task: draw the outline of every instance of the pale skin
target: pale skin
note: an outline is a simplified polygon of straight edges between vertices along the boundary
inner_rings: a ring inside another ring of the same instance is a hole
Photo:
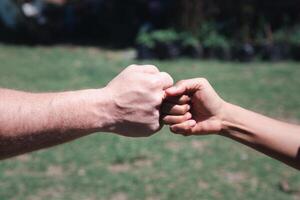
[[[184,80],[179,82],[172,87],[166,90],[167,98],[162,107],[163,117],[164,123],[170,125],[170,130],[176,134],[181,134],[186,136],[195,135],[199,135],[216,134],[230,138],[265,154],[299,170],[300,168],[300,126],[279,121],[245,109],[227,102],[220,98],[207,80],[203,78],[195,78],[197,79]]]
[[[173,85],[173,80],[167,73],[159,71],[155,66],[149,65],[139,66],[133,65],[128,67],[115,78],[104,88],[56,93],[30,93],[4,89],[0,89],[0,159],[5,159],[10,157],[63,143],[97,132],[110,132],[129,137],[147,137],[157,132],[161,127],[159,110],[165,96],[165,90]]]

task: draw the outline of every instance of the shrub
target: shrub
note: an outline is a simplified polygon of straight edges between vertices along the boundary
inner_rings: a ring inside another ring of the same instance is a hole
[[[200,41],[202,41],[206,39],[208,35],[213,34],[211,33],[217,32],[217,27],[215,23],[211,21],[207,21],[202,23],[198,32],[198,37]]]
[[[190,33],[186,32],[184,32],[180,34],[181,52],[182,50],[181,54],[184,56],[187,56],[193,58],[199,58],[203,57],[203,50],[201,45],[198,39]]]
[[[273,39],[274,43],[281,44],[283,43],[287,43],[289,39],[288,40],[289,36],[289,32],[288,31],[284,29],[282,29],[275,31],[273,34]]]
[[[175,30],[171,29],[167,29],[165,30],[160,30],[154,31],[151,33],[151,37],[155,42],[166,43],[170,43],[178,41],[180,37],[178,33]]]
[[[152,33],[149,33],[145,31],[144,31],[140,33],[137,38],[137,43],[138,45],[142,45],[149,48],[153,48],[155,44],[155,42],[151,34]]]
[[[205,38],[202,42],[203,46],[206,48],[217,48],[228,49],[230,48],[230,44],[227,39],[227,38],[218,33],[214,31]]]
[[[199,47],[200,45],[199,41],[196,37],[191,34],[187,32],[184,32],[180,34],[180,36],[181,42],[183,47]]]
[[[290,38],[290,42],[291,44],[296,46],[300,46],[300,26],[296,26],[298,27],[295,27],[290,37],[288,38]]]

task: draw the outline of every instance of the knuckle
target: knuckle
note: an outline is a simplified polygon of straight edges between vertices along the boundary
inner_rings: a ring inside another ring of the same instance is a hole
[[[174,81],[170,74],[166,72],[160,72],[161,76],[164,76],[166,79],[167,80],[172,83],[173,86],[174,82]]]
[[[160,85],[160,82],[158,78],[156,77],[152,78],[151,77],[150,82],[151,86],[156,88],[156,87]]]
[[[137,68],[137,65],[135,64],[131,64],[133,65],[130,65],[129,64],[128,69],[133,69]]]
[[[191,116],[189,115],[191,114],[187,113],[181,117],[183,118],[181,119],[185,120],[189,120]]]
[[[151,89],[155,89],[157,87],[156,84],[157,79],[156,81],[155,78],[149,75],[146,74],[142,76],[139,76],[139,79],[143,87],[149,89],[147,90]]]
[[[140,77],[143,82],[145,87],[153,89],[153,88],[157,88],[158,82],[159,84],[159,79],[155,76],[146,74]]]
[[[162,97],[158,95],[153,95],[152,99],[153,105],[154,106],[156,106],[161,105],[162,101]]]
[[[178,102],[184,103],[187,102],[187,95],[182,95],[178,100]]]
[[[160,112],[156,109],[152,107],[152,108],[147,111],[146,114],[150,117],[149,120],[151,121],[149,121],[151,124],[159,122],[160,116]]]
[[[182,97],[182,101],[185,102],[186,102],[190,101],[190,97],[187,95],[183,95]]]
[[[152,124],[151,124],[149,128],[150,128],[150,130],[154,132],[158,130],[160,126],[159,123],[154,123]]]
[[[187,80],[181,80],[176,83],[177,86],[180,85],[184,84],[186,81]]]
[[[176,110],[175,111],[179,114],[184,114],[188,111],[184,108],[186,107],[180,107]]]
[[[183,122],[190,119],[188,117],[187,115],[184,115],[180,117],[181,122]]]
[[[201,83],[206,85],[210,83],[209,82],[206,78],[198,78],[198,81]]]
[[[181,106],[179,107],[178,105],[177,110],[178,114],[185,114],[188,110],[189,112],[189,108],[188,105],[183,105],[185,106]]]
[[[153,116],[156,121],[159,119],[160,115],[159,111],[158,110],[154,110],[153,112]]]
[[[159,71],[157,67],[154,65],[145,65],[148,67],[156,71]]]

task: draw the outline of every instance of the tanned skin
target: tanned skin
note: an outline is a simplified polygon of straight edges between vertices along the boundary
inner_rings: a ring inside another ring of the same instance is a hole
[[[206,79],[202,78],[195,78],[197,79],[182,80],[166,91],[167,95],[167,99],[162,107],[163,117],[164,123],[169,124],[171,131],[177,134],[181,134],[186,136],[197,135],[216,134],[230,138],[265,154],[299,170],[300,168],[300,126],[279,121],[248,110],[229,103],[221,99]]]

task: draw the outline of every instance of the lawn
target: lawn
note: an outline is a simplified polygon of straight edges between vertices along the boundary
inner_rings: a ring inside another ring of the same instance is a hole
[[[45,199],[49,200],[56,199],[68,200],[73,199],[87,200],[102,199],[128,200],[133,199],[145,199],[149,200],[164,199],[180,200],[185,199],[249,199],[263,200],[300,199],[300,174],[295,170],[239,144],[219,136],[187,137],[172,135],[166,127],[156,135],[145,139],[131,139],[105,133],[98,133],[68,144],[18,157],[0,162],[0,199],[32,200]],[[290,122],[300,123],[300,64],[291,62],[273,63],[266,63],[256,62],[247,64],[212,61],[198,61],[182,59],[175,61],[155,61],[149,62],[158,66],[161,70],[169,73],[177,80],[195,77],[207,77],[224,99],[270,116]],[[102,87],[126,66],[133,63],[142,63],[132,59],[127,52],[116,52],[92,48],[70,47],[29,47],[0,45],[0,86],[30,91],[61,91],[75,89]]]

